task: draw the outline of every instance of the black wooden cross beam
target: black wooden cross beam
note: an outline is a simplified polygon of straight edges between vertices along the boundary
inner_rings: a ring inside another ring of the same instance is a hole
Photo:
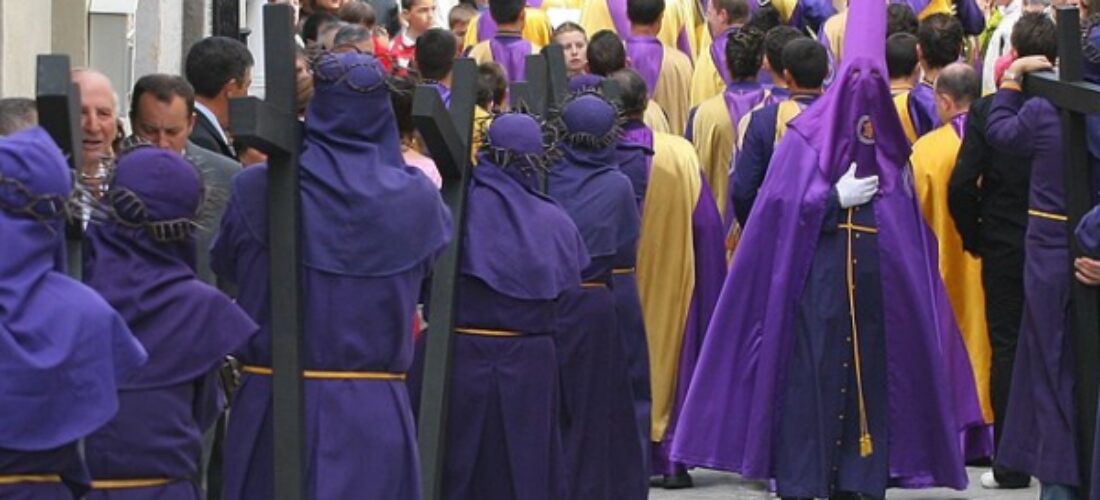
[[[525,61],[525,82],[512,83],[514,87],[525,83],[525,97],[524,102],[527,112],[545,118],[549,105],[548,67],[545,55],[541,54],[527,55]],[[519,102],[514,97],[512,103]]]
[[[1072,231],[1092,205],[1092,183],[1086,138],[1085,114],[1100,114],[1100,87],[1083,82],[1083,58],[1078,8],[1064,7],[1057,9],[1059,75],[1047,72],[1028,74],[1023,86],[1028,94],[1043,97],[1059,108],[1062,132],[1066,190],[1066,203],[1070,232],[1070,246],[1074,257],[1084,255]],[[1073,279],[1072,292],[1073,347],[1076,363],[1075,389],[1077,412],[1076,419],[1079,469],[1081,481],[1081,497],[1090,495],[1092,451],[1095,434],[1098,389],[1100,384],[1100,305],[1096,288],[1084,285]]]
[[[38,55],[36,78],[36,105],[39,123],[51,136],[65,155],[73,172],[73,180],[80,179],[83,160],[82,151],[81,107],[79,87],[72,82],[69,57],[65,55]],[[82,217],[78,214],[67,221],[66,236],[67,272],[75,279],[80,280],[82,275],[81,243],[83,236]]]
[[[415,90],[412,113],[414,122],[439,169],[444,180],[441,195],[452,213],[454,237],[436,264],[431,285],[431,298],[418,431],[421,458],[423,499],[440,500],[443,496],[443,475],[446,452],[446,430],[454,316],[454,300],[460,263],[470,165],[470,156],[476,95],[477,66],[472,59],[462,58],[455,61],[452,80],[451,104],[448,112],[435,88],[421,84]]]
[[[294,37],[292,6],[285,4],[268,4],[263,7],[266,101],[251,97],[234,99],[230,101],[231,127],[235,139],[266,154],[268,158],[268,180],[270,327],[272,337],[274,492],[276,500],[304,499],[304,445],[302,359],[302,312],[303,296],[299,279],[300,247],[298,156],[301,139],[301,126],[297,119],[297,101],[295,59],[296,46]]]
[[[569,93],[567,72],[564,53],[561,46],[557,44],[550,44],[543,48],[542,53],[545,57],[547,66],[546,83],[547,81],[547,109],[558,109]]]

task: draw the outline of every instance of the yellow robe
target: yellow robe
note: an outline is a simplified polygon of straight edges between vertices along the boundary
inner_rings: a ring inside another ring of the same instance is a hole
[[[835,59],[832,62],[834,71],[840,68],[842,56],[844,40],[844,33],[846,29],[847,15],[847,11],[843,11],[830,17],[823,25],[821,29],[823,33],[828,39],[828,48]]]
[[[652,420],[651,439],[655,442],[662,441],[667,430],[676,392],[680,356],[689,308],[695,285],[695,258],[692,226],[693,216],[702,188],[698,159],[690,143],[681,137],[655,132],[653,158],[642,218],[636,272],[649,350],[652,398]]]
[[[704,30],[703,41],[699,52],[695,60],[695,66],[693,71],[690,95],[690,105],[693,107],[697,106],[707,99],[719,94],[725,89],[726,85],[723,81],[710,53],[712,40],[708,31]]]
[[[672,133],[680,135],[685,131],[690,107],[690,98],[689,94],[691,86],[692,68],[690,59],[678,50],[665,50],[660,73],[653,94],[653,100],[665,111]]]
[[[666,114],[659,104],[650,99],[643,115],[643,123],[653,131],[662,133],[671,134],[673,133]]]
[[[737,135],[724,96],[720,94],[708,99],[698,106],[692,121],[692,142],[697,153],[706,179],[711,189],[723,221],[727,220],[727,210],[729,191],[729,177],[732,159],[736,153]],[[753,109],[759,108],[761,103],[757,103]]]
[[[903,131],[910,144],[915,144],[918,139],[918,135],[913,124],[912,118],[910,114],[908,103],[910,90],[904,90],[893,95],[893,102],[902,125]]]
[[[692,0],[666,0],[666,6],[660,30],[657,37],[666,47],[678,48],[678,39],[681,29],[685,31],[687,40],[691,49],[690,57],[694,57],[698,50],[699,42],[697,38],[697,25],[702,19]],[[615,32],[621,37],[625,38],[630,33],[618,33],[607,4],[607,0],[590,0],[585,3],[581,13],[581,24],[590,39],[597,31],[608,30]]]
[[[546,46],[550,43],[552,35],[552,27],[548,16],[544,10],[532,8],[525,8],[526,19],[522,35],[523,38],[540,47]],[[463,42],[465,47],[473,47],[479,43],[478,22],[480,14],[472,19],[469,25]]]
[[[981,261],[963,250],[962,242],[948,209],[947,194],[949,180],[962,142],[949,122],[922,137],[914,144],[910,161],[913,171],[916,191],[926,220],[938,239],[939,268],[968,352],[974,374],[983,415],[988,424],[994,419],[990,397],[990,375],[992,356],[985,315],[985,300],[981,282]]]

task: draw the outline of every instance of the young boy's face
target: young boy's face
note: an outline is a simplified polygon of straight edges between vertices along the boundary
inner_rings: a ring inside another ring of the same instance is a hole
[[[415,0],[410,9],[402,13],[404,19],[408,26],[409,34],[417,36],[432,28],[437,7],[435,0]]]
[[[465,38],[469,25],[469,21],[456,21],[451,25],[451,30],[456,37],[461,43]]]

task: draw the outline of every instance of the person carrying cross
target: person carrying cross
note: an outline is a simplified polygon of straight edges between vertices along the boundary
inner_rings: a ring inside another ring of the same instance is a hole
[[[315,95],[307,108],[300,165],[303,310],[303,344],[306,462],[311,465],[305,478],[307,498],[420,498],[420,473],[410,405],[404,382],[413,356],[412,323],[422,282],[451,236],[451,217],[431,181],[402,160],[398,131],[380,63],[368,53],[323,54],[314,64]],[[210,249],[214,272],[239,286],[238,303],[261,325],[261,333],[237,354],[244,364],[242,384],[233,403],[226,443],[224,498],[271,498],[273,494],[271,342],[268,289],[280,283],[269,283],[267,213],[268,166],[243,170],[236,178],[221,229]]]

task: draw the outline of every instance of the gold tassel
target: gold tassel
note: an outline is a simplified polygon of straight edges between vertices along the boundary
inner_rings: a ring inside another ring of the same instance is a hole
[[[873,454],[873,444],[871,435],[868,433],[863,433],[860,438],[860,454],[862,458],[866,458]]]

